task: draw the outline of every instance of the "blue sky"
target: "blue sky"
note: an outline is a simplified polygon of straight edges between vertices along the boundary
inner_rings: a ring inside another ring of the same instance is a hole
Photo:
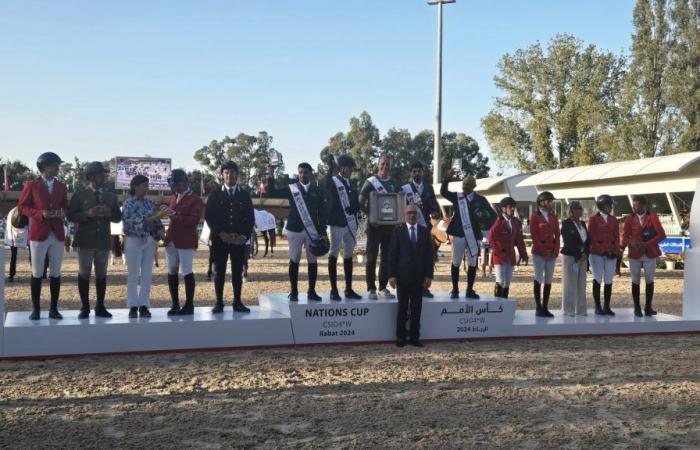
[[[2,0],[0,8],[0,156],[32,162],[42,151],[56,151],[65,159],[100,160],[117,155],[172,157],[174,166],[196,168],[199,164],[191,158],[195,150],[213,139],[244,132],[268,131],[289,165],[305,160],[315,165],[321,149],[335,132],[348,130],[348,119],[366,109],[382,133],[391,127],[407,128],[413,133],[433,126],[434,106],[436,8],[422,0],[361,0],[95,1],[64,1]],[[479,123],[499,92],[492,86],[498,60],[505,53],[550,39],[558,33],[571,33],[586,42],[617,53],[628,51],[631,39],[633,0],[552,0],[488,1],[462,0],[444,7],[443,130],[469,133],[488,151]]]

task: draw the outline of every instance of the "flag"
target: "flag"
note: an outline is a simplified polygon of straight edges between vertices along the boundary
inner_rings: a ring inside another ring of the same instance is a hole
[[[4,169],[4,191],[9,191],[10,189],[10,187],[8,175],[7,167],[5,164]]]
[[[200,178],[200,195],[204,195],[205,194],[204,177]]]

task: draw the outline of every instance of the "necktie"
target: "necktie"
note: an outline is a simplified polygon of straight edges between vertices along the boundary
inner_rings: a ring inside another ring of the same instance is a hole
[[[232,196],[234,195],[235,191],[235,187],[231,187],[227,190],[229,191],[229,195]]]
[[[100,193],[99,191],[95,191],[95,200],[97,204],[100,204]]]
[[[411,241],[414,246],[417,244],[417,239],[416,235],[415,226],[412,226],[410,227]]]

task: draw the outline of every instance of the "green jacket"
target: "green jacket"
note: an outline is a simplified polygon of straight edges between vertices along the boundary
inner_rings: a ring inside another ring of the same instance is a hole
[[[112,192],[102,190],[99,203],[94,191],[89,187],[81,190],[75,193],[70,200],[67,214],[68,220],[75,223],[76,229],[73,246],[80,248],[109,250],[111,247],[111,227],[110,222],[119,223],[122,219],[122,214],[117,202],[117,196]],[[99,204],[111,208],[111,217],[88,217],[87,211]]]

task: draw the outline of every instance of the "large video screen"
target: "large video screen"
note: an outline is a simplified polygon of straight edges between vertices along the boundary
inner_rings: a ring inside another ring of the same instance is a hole
[[[131,179],[136,175],[140,174],[146,176],[149,180],[149,190],[169,190],[167,180],[170,175],[172,163],[170,158],[125,157],[116,157],[116,178],[115,189],[129,189]]]

